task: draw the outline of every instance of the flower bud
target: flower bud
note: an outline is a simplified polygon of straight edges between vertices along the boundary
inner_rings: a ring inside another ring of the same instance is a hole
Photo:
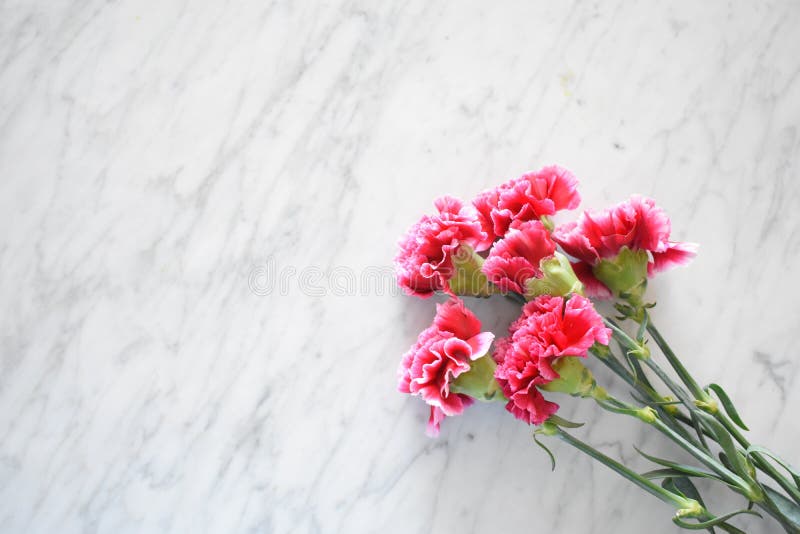
[[[712,414],[716,414],[719,410],[717,401],[709,397],[704,400],[695,400],[694,402],[697,407],[708,413]]]
[[[562,253],[556,252],[553,255],[540,261],[541,278],[533,277],[526,282],[525,295],[527,299],[531,300],[537,296],[547,294],[555,296],[566,296],[573,293],[583,295],[583,285],[578,279],[568,259]]]
[[[647,406],[635,411],[637,412],[633,413],[637,418],[646,423],[651,424],[655,422],[658,418],[657,413],[651,406]]]
[[[697,501],[693,499],[689,498],[684,498],[685,502],[683,506],[678,509],[675,515],[679,518],[688,517],[698,517],[704,514],[706,511],[702,505]]]
[[[677,400],[673,397],[667,396],[662,397],[662,401],[666,403],[662,407],[667,413],[673,416],[678,415],[679,411],[678,407],[673,403]]]

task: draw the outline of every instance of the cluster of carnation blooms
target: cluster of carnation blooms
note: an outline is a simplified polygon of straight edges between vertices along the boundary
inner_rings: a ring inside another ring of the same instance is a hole
[[[800,534],[800,472],[769,449],[751,444],[744,433],[748,429],[724,389],[715,382],[701,388],[653,323],[645,293],[648,279],[670,268],[688,263],[696,254],[696,245],[672,241],[670,219],[651,199],[635,195],[607,210],[582,212],[574,221],[556,226],[553,217],[562,210],[574,210],[581,204],[575,176],[563,167],[551,166],[523,175],[479,194],[469,204],[445,195],[434,202],[436,212],[422,217],[401,239],[395,262],[397,282],[408,295],[424,298],[440,293],[446,301],[436,306],[435,318],[403,357],[399,369],[399,391],[421,398],[429,407],[428,434],[437,435],[445,418],[461,414],[476,401],[500,401],[515,418],[533,426],[536,442],[555,458],[537,436],[554,436],[585,453],[676,509],[673,521],[682,528],[743,532],[729,521],[739,514],[759,515],[755,508],[771,516],[787,532]],[[641,474],[575,437],[569,430],[581,426],[557,415],[556,393],[590,400],[609,412],[635,417],[689,454],[698,465],[643,454],[660,468]],[[520,314],[503,336],[485,330],[463,297],[488,298],[497,295],[520,303]],[[721,516],[710,513],[692,479],[705,478],[746,498],[750,506]],[[585,362],[590,354],[627,384],[635,403],[621,400],[597,382]],[[671,376],[651,354],[648,342],[655,344],[675,374]],[[603,316],[594,306],[597,299],[607,299],[616,314]]]
[[[611,333],[587,297],[608,298],[616,292],[637,290],[615,277],[604,276],[604,266],[612,266],[621,252],[642,254],[644,268],[649,276],[674,266],[687,263],[695,254],[695,245],[670,241],[670,220],[650,199],[637,196],[601,212],[585,212],[575,221],[554,228],[551,217],[560,211],[576,209],[580,202],[576,179],[570,171],[558,166],[549,166],[480,193],[469,205],[449,196],[435,200],[436,214],[423,216],[400,241],[395,263],[398,283],[407,294],[425,298],[441,291],[451,299],[439,307],[432,326],[422,332],[416,344],[403,357],[399,371],[399,391],[420,396],[430,407],[429,434],[438,434],[443,417],[457,415],[473,402],[473,398],[504,398],[507,410],[526,423],[541,424],[557,411],[559,405],[546,399],[540,390],[560,376],[553,364],[563,357],[585,357],[594,344],[608,345]],[[509,328],[508,336],[498,339],[490,351],[494,334],[481,331],[481,323],[458,296],[485,296],[517,294],[527,300],[520,317]],[[476,361],[487,357],[493,361],[474,372],[484,374],[491,367],[496,385],[490,379],[479,382],[487,389],[475,392],[469,371]]]

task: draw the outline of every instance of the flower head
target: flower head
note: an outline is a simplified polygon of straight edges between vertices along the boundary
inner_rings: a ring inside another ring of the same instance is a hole
[[[486,191],[477,197],[473,203],[479,213],[485,231],[497,237],[503,237],[512,225],[553,215],[562,210],[576,208],[581,200],[577,188],[577,180],[571,172],[559,166],[547,166],[538,171],[527,173],[502,185],[495,189]]]
[[[521,294],[525,293],[526,282],[531,278],[543,276],[540,267],[541,260],[553,256],[556,247],[544,225],[538,219],[521,223],[515,228],[510,229],[504,238],[497,242],[492,248],[483,266],[483,271],[489,280],[505,291],[514,291]]]
[[[634,195],[630,199],[611,208],[597,213],[584,212],[577,221],[563,225],[553,232],[553,238],[566,252],[591,268],[596,268],[602,261],[613,261],[625,249],[637,253],[643,264],[641,268],[650,276],[675,266],[687,264],[696,254],[696,244],[673,242],[669,240],[671,228],[670,220],[662,209],[656,206],[653,200]],[[602,296],[603,290],[597,287],[597,282],[585,267],[576,266],[576,271],[588,289],[598,296]]]
[[[437,306],[437,314],[432,325],[420,334],[414,346],[404,355],[398,370],[399,380],[398,391],[422,397],[431,408],[431,414],[428,427],[429,433],[433,435],[438,434],[440,421],[446,416],[458,415],[474,401],[470,396],[451,391],[452,385],[456,378],[470,370],[471,363],[487,353],[494,338],[491,332],[481,332],[481,324],[477,317],[458,299],[452,299],[445,304]]]
[[[461,245],[466,245],[476,250],[486,249],[486,233],[482,231],[481,224],[472,206],[464,206],[461,201],[451,197],[441,197],[434,202],[439,214],[423,216],[420,221],[413,225],[399,242],[400,249],[395,259],[395,267],[398,284],[409,294],[428,298],[437,290],[449,291],[448,282],[454,273],[453,256]]]
[[[561,297],[543,295],[524,305],[522,316],[511,325],[508,338],[498,341],[494,357],[497,362],[495,377],[509,401],[506,407],[514,416],[531,424],[540,424],[557,411],[558,405],[545,399],[538,389],[560,377],[553,365],[558,358],[570,356],[585,357],[593,343],[608,344],[611,331],[604,327],[602,320],[589,300],[579,295],[574,295],[567,300]]]

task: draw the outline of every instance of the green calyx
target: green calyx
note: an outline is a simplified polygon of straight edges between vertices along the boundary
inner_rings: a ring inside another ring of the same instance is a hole
[[[457,295],[464,296],[472,296],[487,297],[493,294],[496,288],[490,284],[486,276],[482,271],[484,260],[473,248],[465,244],[461,244],[455,252],[452,257],[454,269],[454,273],[449,282],[450,289]]]
[[[611,350],[608,346],[596,343],[591,347],[590,351],[593,355],[602,360],[606,360],[612,356]]]
[[[555,423],[548,420],[539,426],[536,430],[536,434],[551,436],[558,434],[558,425]]]
[[[594,275],[610,289],[615,296],[628,301],[634,307],[642,306],[647,283],[647,267],[649,259],[646,250],[632,250],[627,247],[623,247],[615,258],[601,260],[593,269]]]
[[[450,387],[451,392],[465,394],[475,399],[483,401],[507,401],[494,377],[494,373],[496,365],[492,357],[487,354],[478,358],[472,362],[470,370],[458,376],[453,382]]]
[[[527,281],[525,289],[525,297],[529,300],[541,295],[566,296],[574,293],[583,294],[583,285],[576,276],[568,259],[561,253],[555,252],[553,256],[544,259],[540,261],[541,278],[532,277]]]
[[[558,378],[540,387],[539,389],[551,392],[558,392],[584,398],[599,396],[605,398],[607,394],[604,389],[598,386],[590,370],[584,366],[578,357],[559,357],[553,364],[553,369],[559,374]]]

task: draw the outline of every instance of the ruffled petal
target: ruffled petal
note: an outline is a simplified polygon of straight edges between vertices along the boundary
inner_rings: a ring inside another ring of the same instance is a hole
[[[487,354],[495,337],[493,333],[489,332],[482,332],[471,338],[467,341],[472,349],[471,359],[474,360],[482,357]]]
[[[434,320],[434,324],[439,330],[450,332],[457,338],[465,340],[470,338],[476,335],[480,332],[481,326],[480,320],[466,307],[462,300],[457,298],[453,298],[443,304],[437,304],[437,314]]]
[[[674,267],[688,264],[697,255],[698,245],[693,243],[670,242],[666,251],[659,253],[652,253],[653,261],[648,266],[648,275],[652,276],[657,273],[670,269]]]

